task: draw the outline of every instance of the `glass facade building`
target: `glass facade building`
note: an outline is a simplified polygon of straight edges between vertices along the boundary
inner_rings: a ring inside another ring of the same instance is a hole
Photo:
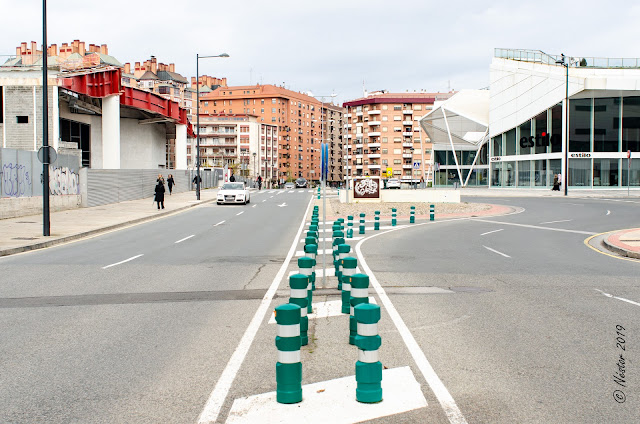
[[[640,96],[622,97],[586,97],[569,99],[568,140],[568,187],[581,188],[615,188],[640,186]],[[562,165],[565,154],[563,150],[563,122],[564,116],[561,102],[509,130],[490,138],[490,186],[495,187],[551,188],[553,184],[554,176],[562,173]],[[627,158],[627,151],[631,151],[631,164]]]

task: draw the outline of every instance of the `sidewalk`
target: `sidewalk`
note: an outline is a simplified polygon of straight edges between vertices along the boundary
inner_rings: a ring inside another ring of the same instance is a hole
[[[558,191],[553,191],[548,188],[498,188],[476,187],[467,187],[459,189],[461,196],[498,197],[564,197],[564,190]],[[581,189],[569,187],[567,197],[578,198],[627,198],[636,200],[640,198],[640,188],[632,187],[629,191],[629,196],[627,196],[627,188],[601,189]],[[426,190],[432,190],[431,187]],[[440,188],[435,189],[440,191]]]
[[[43,236],[43,218],[42,214],[0,220],[0,256],[4,256],[47,247],[133,224],[151,220],[163,216],[187,209],[202,203],[212,202],[216,200],[217,189],[201,190],[201,200],[197,202],[195,191],[184,192],[171,195],[165,195],[165,209],[158,210],[152,197],[136,200],[106,205],[55,212],[50,213],[50,237]]]
[[[606,235],[603,240],[604,245],[610,250],[620,255],[632,258],[640,259],[640,228],[636,228],[634,229],[629,229],[617,231]]]

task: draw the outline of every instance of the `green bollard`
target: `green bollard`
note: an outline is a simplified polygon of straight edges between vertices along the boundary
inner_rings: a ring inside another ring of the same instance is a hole
[[[410,219],[410,223],[415,223],[415,206],[411,206]]]
[[[307,307],[307,312],[312,314],[312,296],[314,288],[313,282],[313,273],[314,275],[313,267],[315,264],[315,260],[310,257],[299,257],[298,261],[299,273],[308,277],[308,281],[313,284],[307,284],[307,298],[308,302]]]
[[[315,237],[305,237],[304,242],[305,242],[305,246],[311,244],[316,244],[317,239],[316,241]]]
[[[357,333],[357,323],[354,314],[354,308],[360,304],[369,302],[368,296],[369,278],[366,274],[359,273],[361,274],[355,274],[351,276],[350,306],[350,311],[349,328],[350,332],[349,337],[349,344],[354,345]]]
[[[338,290],[342,290],[342,270],[343,272],[342,260],[347,257],[351,248],[348,244],[344,243],[338,246],[338,259],[337,257],[338,265],[336,275],[338,282]]]
[[[347,238],[353,238],[353,216],[348,216],[348,221]]]
[[[382,401],[382,389],[381,385],[382,377],[382,365],[379,359],[379,349],[381,345],[381,339],[378,333],[378,325],[381,315],[379,306],[374,304],[359,304],[354,309],[355,318],[357,325],[357,334],[355,343],[359,350],[356,365],[356,380],[357,384],[356,393],[356,401],[366,403],[376,403]]]
[[[434,221],[435,215],[435,206],[436,205],[432,204],[430,206],[430,221]]]
[[[307,315],[308,291],[309,280],[306,275],[298,274],[294,274],[289,277],[290,291],[290,296],[289,303],[297,305],[301,308],[300,329],[300,335],[301,343],[303,346],[308,344],[308,319]]]
[[[365,213],[360,213],[360,219],[359,234],[365,234]]]
[[[380,230],[380,211],[375,211],[375,215],[374,230]]]
[[[277,324],[277,335],[275,341],[278,352],[278,360],[276,364],[276,371],[277,393],[276,399],[278,403],[288,404],[297,403],[302,401],[302,368],[300,352],[301,344],[300,330],[301,314],[301,308],[294,304],[286,304],[275,307],[275,317]]]
[[[391,224],[392,226],[396,226],[397,224],[397,216],[396,214],[397,210],[396,208],[392,208],[392,217]]]
[[[352,276],[356,273],[357,263],[357,259],[353,257],[345,257],[342,261],[342,284],[341,291],[342,289],[341,298],[342,302],[341,307],[341,312],[345,314],[350,314],[350,302],[351,280]]]

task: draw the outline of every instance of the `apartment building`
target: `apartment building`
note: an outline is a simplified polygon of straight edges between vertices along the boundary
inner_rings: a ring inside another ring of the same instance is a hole
[[[343,103],[346,110],[346,135],[348,176],[378,176],[388,178],[390,170],[394,178],[398,178],[405,182],[419,182],[423,176],[426,182],[429,176],[432,150],[430,140],[419,124],[419,120],[432,110],[435,102],[447,100],[454,93],[389,93],[379,90],[359,99]]]
[[[341,149],[340,138],[342,127],[337,125],[342,108],[323,103],[313,97],[275,85],[232,86],[220,87],[208,94],[200,96],[200,114],[241,114],[254,115],[259,123],[270,124],[277,127],[278,146],[272,149],[277,150],[278,182],[281,183],[301,177],[311,181],[319,181],[321,177],[320,172],[321,153],[320,146],[323,137],[329,142],[333,141],[334,163],[337,163],[337,150]],[[340,172],[334,172],[331,177],[337,179],[332,182],[340,182]],[[327,119],[327,123],[324,127],[327,131],[327,137],[323,133],[323,124]],[[265,168],[270,168],[268,162]]]
[[[343,137],[345,121],[345,115],[343,107],[329,103],[322,103],[323,119],[322,118],[323,127],[321,133],[322,138],[329,146],[328,174],[327,179],[328,183],[332,185],[340,185],[344,180],[344,156],[345,158],[344,146],[345,146]]]
[[[227,167],[235,170],[238,175],[254,181],[260,174],[265,182],[275,183],[278,175],[278,130],[277,125],[259,122],[257,116],[244,114],[215,114],[207,115],[201,114],[199,127],[200,143],[200,167]],[[187,164],[190,169],[196,166],[196,141],[195,137],[187,147]]]

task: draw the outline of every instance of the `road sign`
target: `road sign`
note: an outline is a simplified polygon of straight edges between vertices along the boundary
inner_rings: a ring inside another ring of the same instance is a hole
[[[413,164],[413,168],[416,169],[420,169],[420,162],[414,162]]]
[[[38,151],[37,155],[40,162],[44,164],[52,164],[56,162],[57,158],[57,153],[55,149],[51,146],[42,146]],[[45,149],[48,149],[49,154],[48,155],[48,162],[45,162]]]
[[[388,177],[392,177],[393,175],[393,168],[389,167],[387,167],[386,172],[386,173]]]

